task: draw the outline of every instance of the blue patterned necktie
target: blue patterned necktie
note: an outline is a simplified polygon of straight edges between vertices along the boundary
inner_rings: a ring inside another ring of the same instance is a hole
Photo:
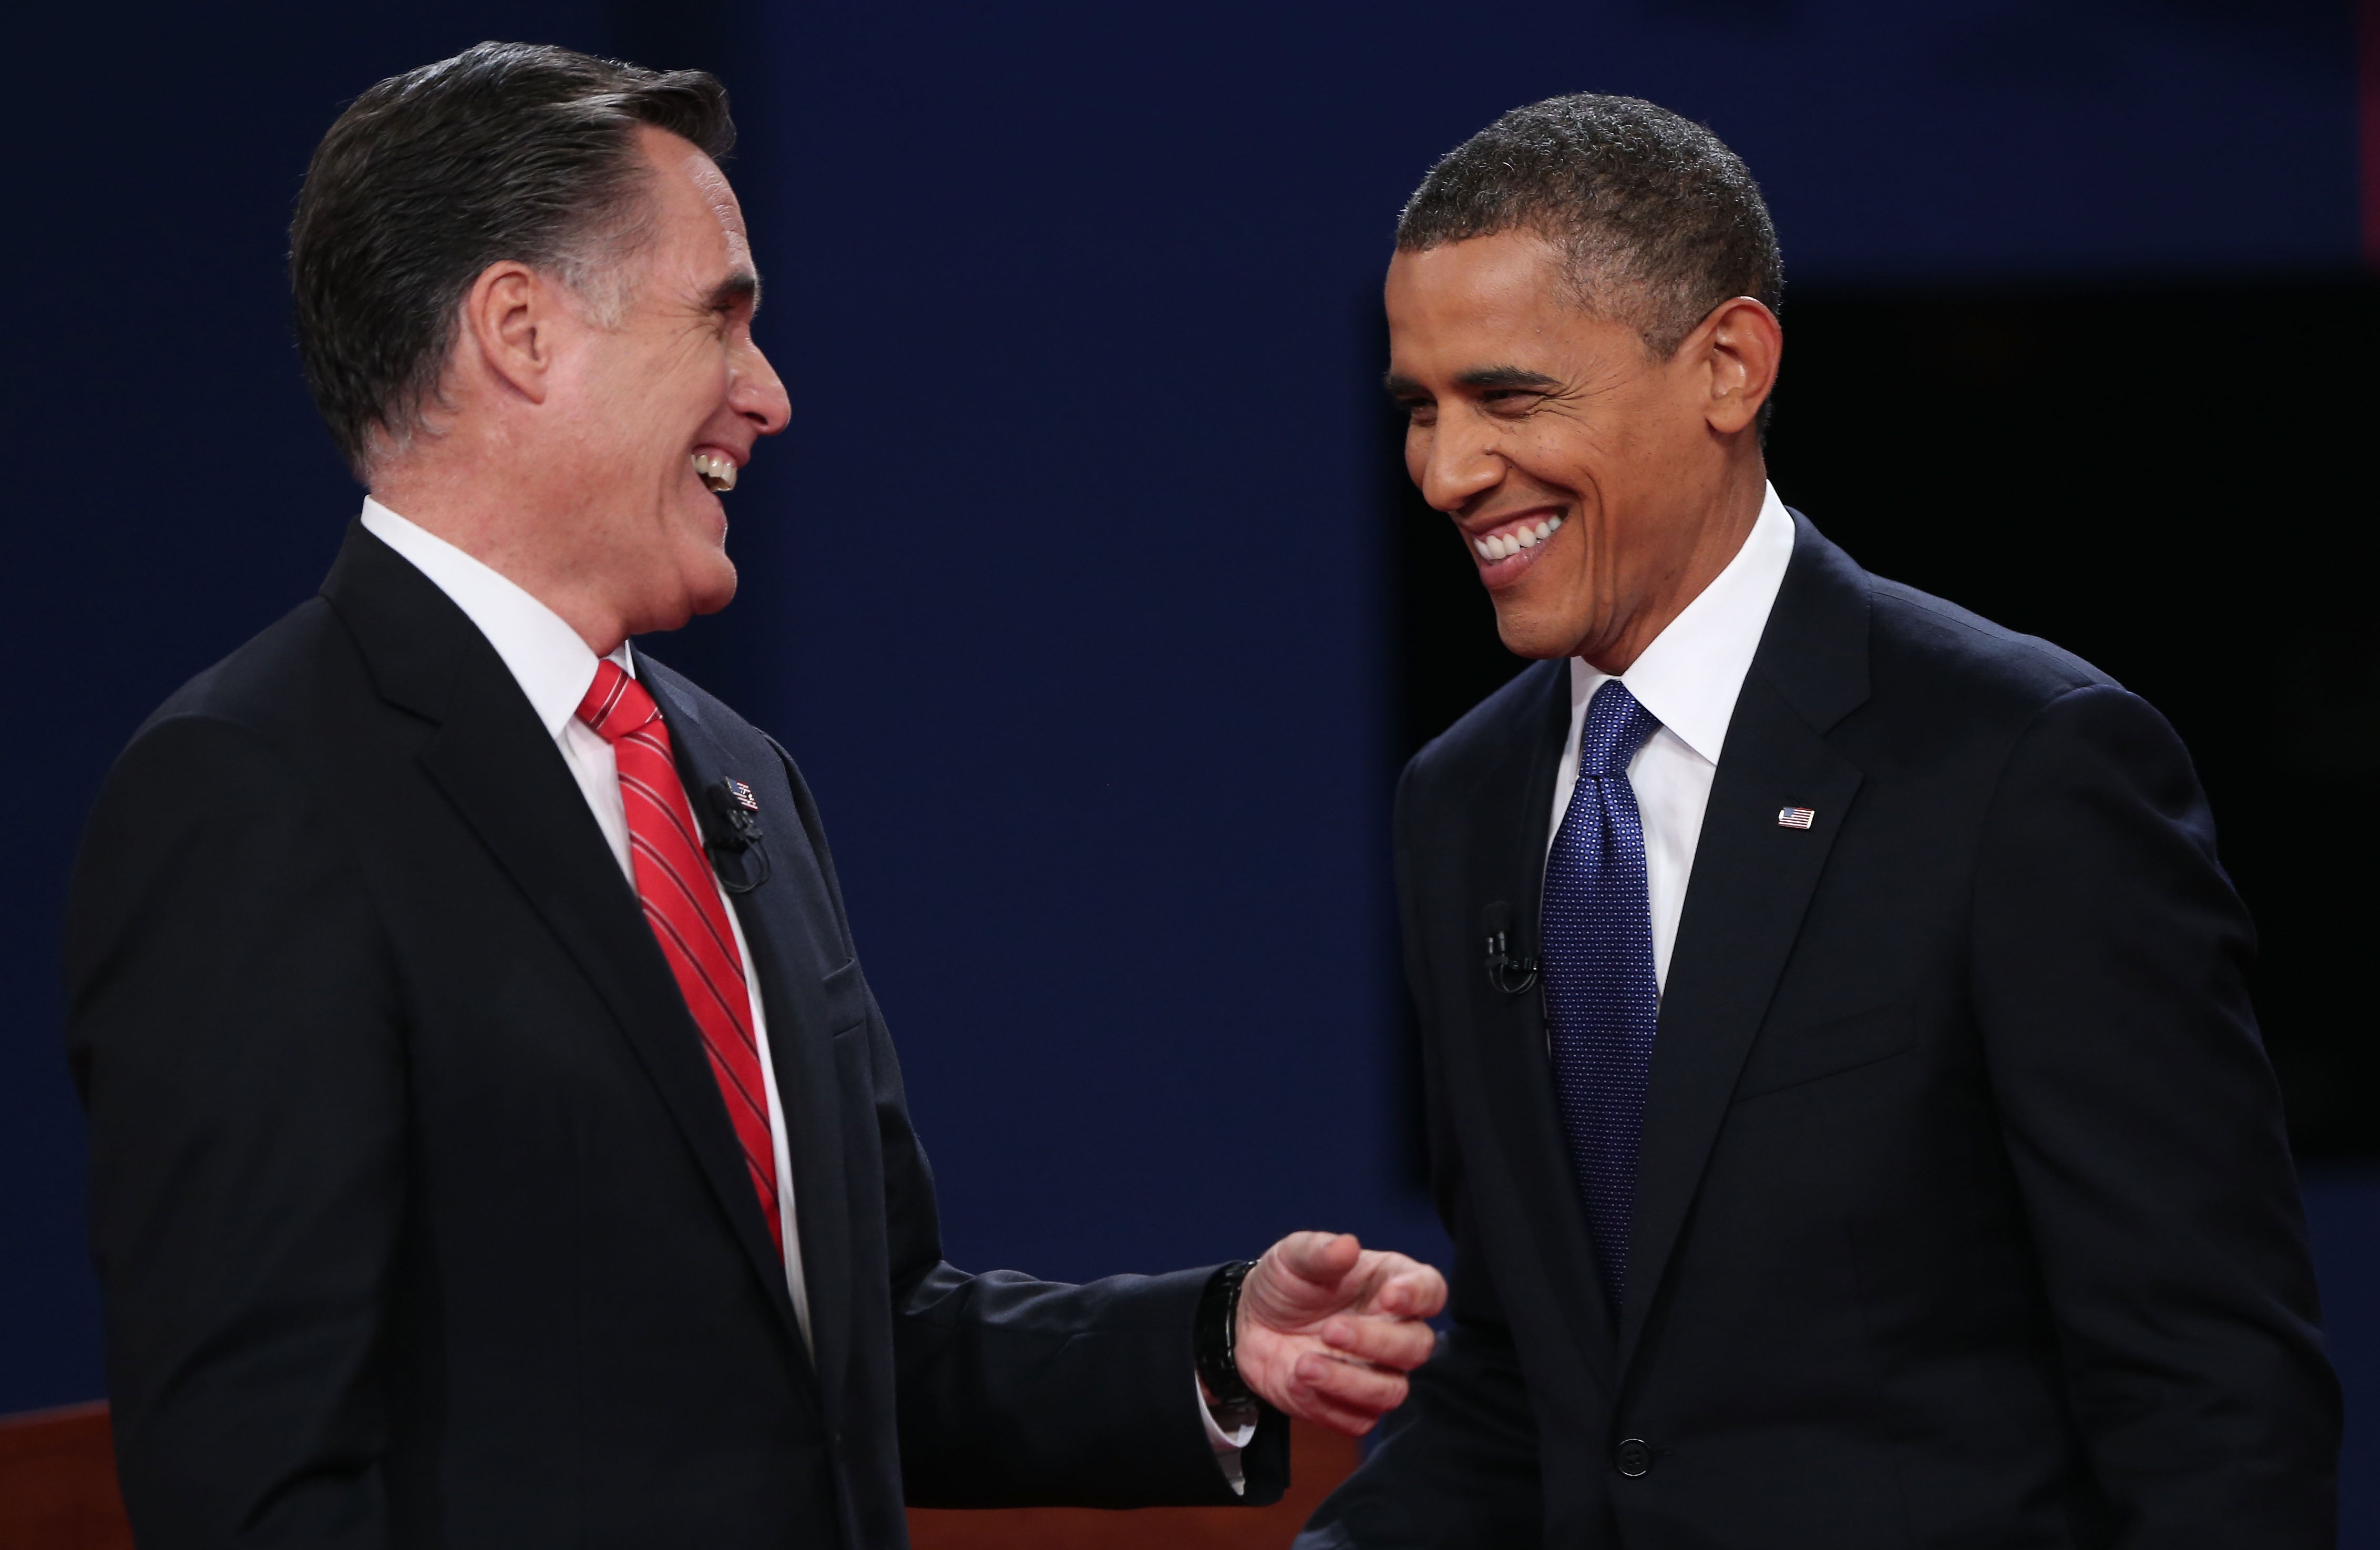
[[[1585,1204],[1589,1234],[1614,1316],[1624,1287],[1634,1184],[1658,1004],[1641,817],[1626,768],[1635,753],[1659,725],[1618,679],[1598,687],[1583,719],[1578,779],[1547,860],[1543,899],[1543,973],[1559,1108]]]

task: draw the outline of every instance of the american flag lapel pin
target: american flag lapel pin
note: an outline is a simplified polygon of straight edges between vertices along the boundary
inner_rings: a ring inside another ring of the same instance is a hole
[[[1779,826],[1793,829],[1807,830],[1811,828],[1815,816],[1815,810],[1800,807],[1787,806],[1779,811],[1777,822]]]
[[[749,893],[768,880],[771,871],[756,793],[748,784],[733,777],[722,777],[706,788],[708,799],[717,821],[710,848],[722,886],[731,894]]]
[[[707,788],[708,802],[724,832],[719,835],[714,843],[736,850],[747,849],[764,837],[756,794],[747,784],[732,777],[723,777]]]

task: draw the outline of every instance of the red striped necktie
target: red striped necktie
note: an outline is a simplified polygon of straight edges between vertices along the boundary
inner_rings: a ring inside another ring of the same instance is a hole
[[[700,843],[687,796],[675,769],[667,728],[650,693],[614,662],[601,659],[592,686],[575,714],[613,746],[625,812],[636,885],[643,911],[700,1032],[773,1240],[783,1249],[773,1151],[747,981],[722,899]]]

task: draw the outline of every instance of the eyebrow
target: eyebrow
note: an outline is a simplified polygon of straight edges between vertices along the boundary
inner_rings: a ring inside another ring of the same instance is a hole
[[[710,290],[703,300],[706,311],[731,311],[737,303],[748,301],[754,312],[759,310],[761,289],[759,277],[755,271],[739,269],[732,273]]]
[[[1463,372],[1456,380],[1463,385],[1479,388],[1518,387],[1523,388],[1548,388],[1559,385],[1557,379],[1541,373],[1509,365],[1500,365]]]
[[[1455,380],[1460,385],[1483,389],[1506,388],[1552,388],[1560,385],[1556,378],[1514,366],[1500,365],[1473,370],[1460,374]],[[1390,372],[1382,378],[1383,388],[1391,397],[1427,397],[1427,389],[1411,378]]]

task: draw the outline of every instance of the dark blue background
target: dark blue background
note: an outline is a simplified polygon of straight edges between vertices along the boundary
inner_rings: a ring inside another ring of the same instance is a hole
[[[424,5],[108,14],[6,23],[22,99],[6,173],[8,540],[11,756],[0,766],[7,926],[0,945],[0,1411],[91,1397],[102,1388],[92,1287],[81,1250],[79,1124],[58,1050],[56,910],[80,818],[112,752],[157,700],[312,590],[358,498],[305,404],[285,324],[284,227],[307,154],[343,101],[376,78],[499,35],[717,67],[735,91],[746,140],[735,165],[769,283],[759,333],[792,387],[794,422],[731,497],[746,592],[732,612],[654,650],[700,675],[790,744],[820,794],[870,971],[901,1043],[918,1122],[939,1166],[953,1256],[1071,1277],[1250,1253],[1281,1229],[1332,1225],[1435,1254],[1443,1247],[1405,1163],[1383,830],[1398,737],[1377,408],[1377,284],[1396,208],[1431,158],[1508,106],[1565,90],[1625,90],[1706,119],[1743,153],[1771,195],[1794,286],[2344,272],[2357,262],[2353,24],[2345,5],[2121,1],[1903,6],[1733,0],[1491,11],[1399,3],[1139,6]],[[2332,1286],[2373,1288],[2369,1182],[2318,1191]]]

